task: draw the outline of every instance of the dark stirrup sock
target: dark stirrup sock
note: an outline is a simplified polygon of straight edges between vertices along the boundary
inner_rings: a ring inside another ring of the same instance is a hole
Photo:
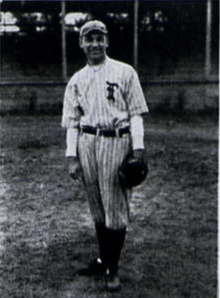
[[[119,230],[115,230],[108,228],[106,228],[104,224],[95,224],[96,233],[99,247],[100,256],[102,263],[104,267],[109,269],[112,273],[117,273],[119,261],[122,249],[123,249],[126,233],[126,228],[121,229]]]
[[[115,230],[107,228],[108,242],[109,242],[108,249],[108,253],[107,266],[110,272],[110,273],[114,274],[117,273],[121,252],[123,248],[126,234],[126,228],[118,230]]]
[[[108,251],[108,232],[106,226],[105,228],[105,224],[98,223],[94,225],[96,226],[95,227],[96,233],[99,249],[100,258],[104,267],[106,267],[107,259],[109,254]]]

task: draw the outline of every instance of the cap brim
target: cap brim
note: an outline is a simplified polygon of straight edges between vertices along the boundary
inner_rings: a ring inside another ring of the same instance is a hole
[[[92,32],[96,32],[104,34],[107,34],[107,31],[105,29],[101,30],[103,29],[91,28],[87,30],[86,30],[80,34],[80,36],[84,36],[87,35]]]

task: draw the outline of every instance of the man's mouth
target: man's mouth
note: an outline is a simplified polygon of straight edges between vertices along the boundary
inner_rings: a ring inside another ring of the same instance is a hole
[[[99,50],[91,50],[90,52],[93,54],[100,54],[102,52]]]

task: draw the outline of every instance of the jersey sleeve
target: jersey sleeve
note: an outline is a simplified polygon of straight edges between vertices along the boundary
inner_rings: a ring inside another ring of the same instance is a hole
[[[65,128],[77,128],[79,125],[79,123],[82,113],[80,106],[78,102],[78,91],[75,77],[73,77],[69,82],[66,88],[64,96],[62,119],[61,126]]]
[[[131,117],[135,116],[136,115],[144,115],[149,112],[149,111],[143,92],[139,79],[137,72],[132,68],[129,77],[127,85],[126,99],[130,116]]]

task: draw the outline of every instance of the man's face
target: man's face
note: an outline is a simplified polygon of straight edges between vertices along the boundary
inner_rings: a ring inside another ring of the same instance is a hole
[[[102,33],[97,31],[96,33],[95,31],[83,36],[80,40],[80,46],[83,50],[87,57],[88,62],[93,65],[101,63],[105,59],[106,53],[106,49],[108,46],[108,40],[106,35]]]

